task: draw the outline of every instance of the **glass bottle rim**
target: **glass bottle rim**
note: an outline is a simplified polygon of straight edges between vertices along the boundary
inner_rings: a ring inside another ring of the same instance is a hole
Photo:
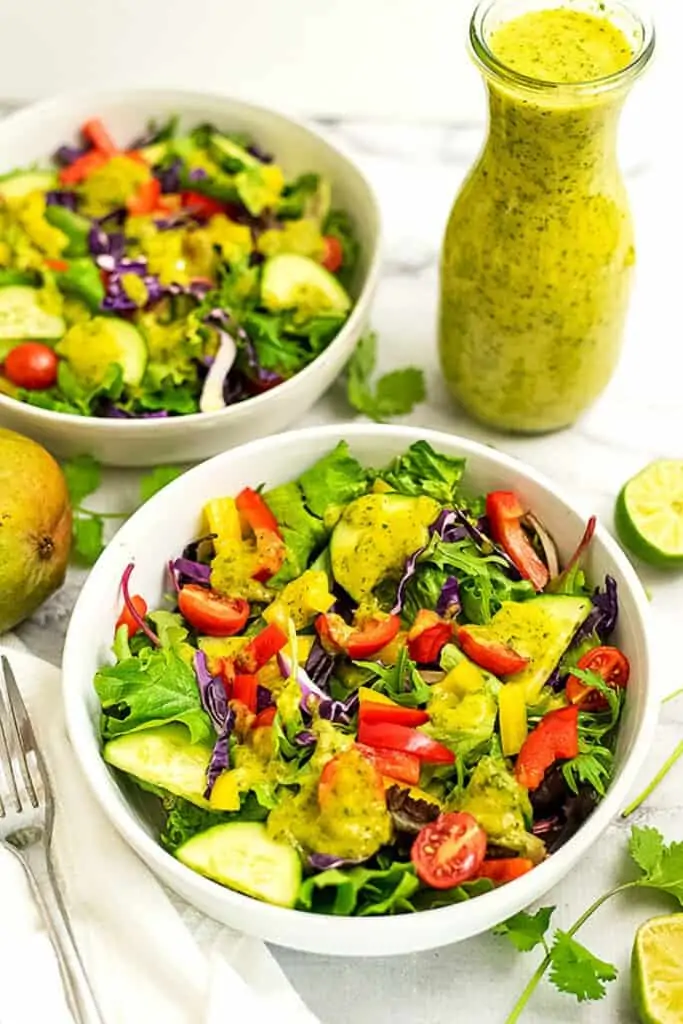
[[[506,0],[479,0],[470,21],[469,38],[471,50],[476,63],[487,76],[531,92],[555,92],[563,94],[591,96],[627,87],[641,74],[653,55],[655,44],[655,30],[651,19],[634,0],[617,0],[610,6],[614,12],[620,12],[630,19],[638,37],[638,45],[629,63],[618,71],[609,75],[578,82],[561,82],[533,77],[517,71],[497,57],[489,45],[489,30],[487,22],[505,5]],[[529,9],[540,10],[560,7],[573,8],[572,0],[548,0],[547,3],[534,4],[531,8],[520,2],[519,15]],[[610,13],[602,1],[593,12],[609,19]],[[500,24],[511,19],[506,18],[501,20]]]

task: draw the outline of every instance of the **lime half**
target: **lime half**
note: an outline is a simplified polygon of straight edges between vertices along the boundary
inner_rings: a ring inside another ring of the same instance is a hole
[[[683,567],[683,460],[659,460],[650,464],[625,484],[618,497],[615,510],[615,525],[620,541],[643,561],[661,568]]]
[[[635,1009],[642,1024],[680,1024],[683,1020],[683,914],[656,917],[643,924],[636,933],[632,958],[632,991]]]

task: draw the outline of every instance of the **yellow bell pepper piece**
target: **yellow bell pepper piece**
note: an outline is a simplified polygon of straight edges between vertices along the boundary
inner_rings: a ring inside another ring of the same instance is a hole
[[[227,771],[220,775],[214,785],[210,797],[209,803],[213,810],[230,811],[238,811],[240,808],[240,795],[236,777],[232,771]]]
[[[305,628],[317,614],[327,612],[336,599],[329,591],[327,574],[323,571],[307,570],[299,578],[288,583],[272,604],[267,607],[263,613],[263,618],[270,623],[274,622],[286,629],[285,623],[291,619],[297,629]]]
[[[527,716],[526,689],[523,683],[509,683],[502,686],[499,695],[499,717],[502,747],[505,756],[512,756],[519,753],[528,733]]]
[[[214,547],[217,554],[230,545],[240,541],[242,537],[239,513],[234,499],[230,497],[211,499],[204,507],[204,512],[209,532],[217,535],[214,541]]]
[[[215,674],[219,669],[219,661],[223,658],[235,658],[249,641],[250,637],[237,636],[228,638],[210,637],[199,637],[198,642],[199,649],[203,651],[207,657],[209,671]],[[309,655],[315,640],[314,636],[298,636],[297,641],[297,659],[300,664],[304,664]],[[285,654],[291,658],[291,645],[288,643],[283,650]]]
[[[449,672],[439,685],[442,690],[461,696],[478,692],[484,688],[485,680],[479,668],[470,661],[463,660]]]
[[[359,700],[361,704],[376,703],[393,706],[398,706],[395,702],[385,695],[366,687],[360,687],[358,691]]]

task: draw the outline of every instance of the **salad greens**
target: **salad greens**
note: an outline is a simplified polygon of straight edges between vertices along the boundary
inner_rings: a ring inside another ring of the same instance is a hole
[[[169,567],[169,605],[149,612],[143,595],[131,593],[132,564],[122,579],[123,606],[114,635],[114,663],[101,666],[94,681],[100,705],[104,760],[159,797],[165,818],[159,841],[187,866],[252,897],[317,913],[368,915],[417,912],[466,900],[525,874],[574,834],[609,787],[629,662],[609,641],[618,613],[615,583],[594,589],[573,569],[571,593],[551,592],[562,568],[554,557],[544,563],[537,534],[523,523],[525,511],[512,491],[473,495],[467,489],[465,463],[418,441],[383,468],[367,468],[343,440],[293,481],[217,496],[207,504],[196,534]],[[72,488],[82,502],[88,466],[70,470]]]
[[[0,177],[0,365],[0,392],[40,408],[77,415],[122,418],[163,417],[213,411],[271,389],[301,371],[327,348],[349,316],[358,282],[360,250],[353,221],[346,211],[334,208],[330,181],[313,171],[288,181],[282,168],[247,138],[204,123],[182,133],[175,117],[120,149],[97,118],[81,126],[82,147],[61,146],[51,167],[19,169]],[[363,393],[363,410],[389,415],[408,410],[423,394],[422,376],[413,369],[380,380],[375,406],[366,382],[370,369],[351,369],[354,395]],[[368,340],[360,358],[366,365],[373,342]]]

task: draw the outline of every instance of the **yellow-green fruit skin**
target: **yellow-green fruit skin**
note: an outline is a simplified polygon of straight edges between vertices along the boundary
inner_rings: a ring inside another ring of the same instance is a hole
[[[72,514],[65,478],[58,464],[41,445],[15,432],[0,428],[0,633],[10,629],[27,617],[63,583],[70,551]]]

